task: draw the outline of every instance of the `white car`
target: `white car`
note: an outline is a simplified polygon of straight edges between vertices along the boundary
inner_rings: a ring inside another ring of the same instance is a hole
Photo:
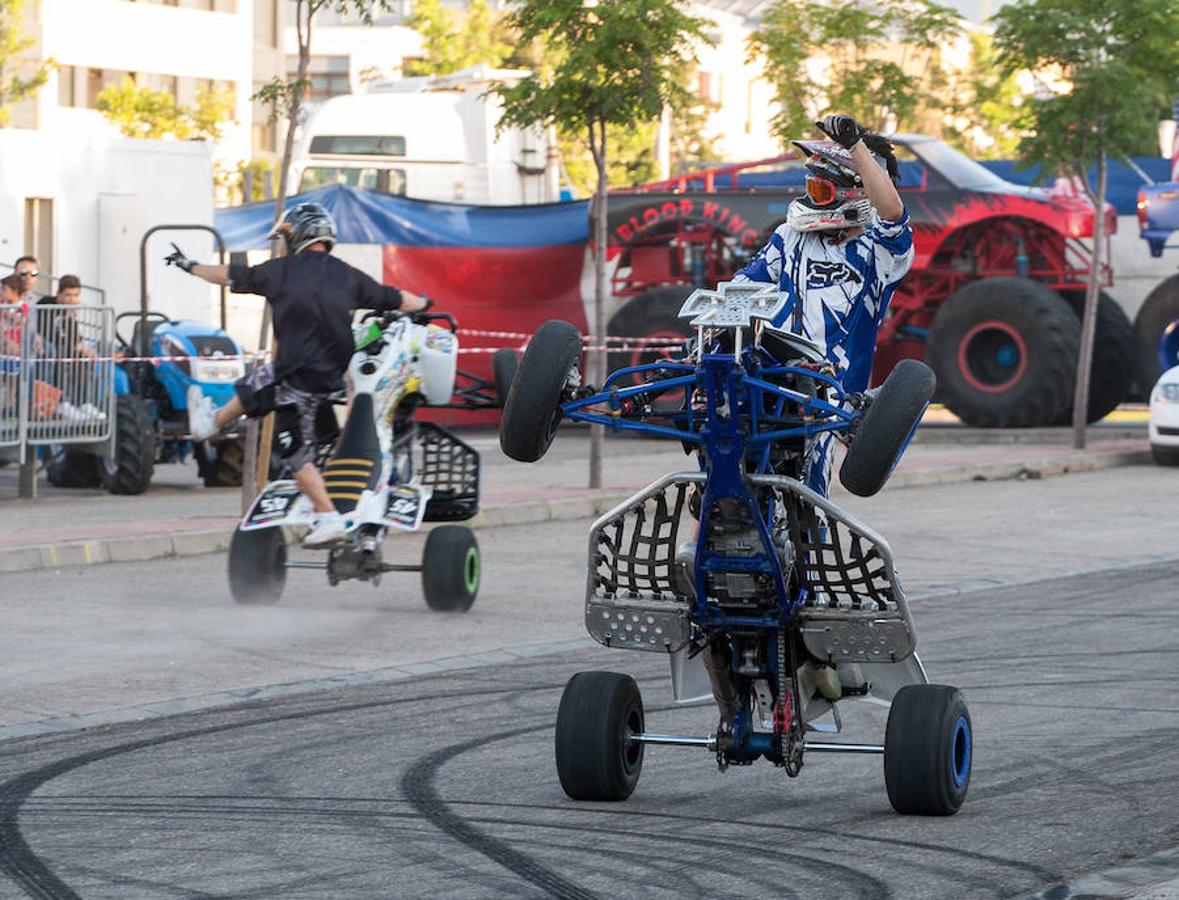
[[[1161,465],[1179,465],[1179,365],[1164,372],[1155,385],[1150,394],[1150,407],[1149,438],[1154,461]]]

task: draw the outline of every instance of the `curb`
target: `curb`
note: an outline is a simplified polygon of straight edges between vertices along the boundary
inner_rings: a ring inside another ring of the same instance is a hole
[[[233,532],[225,528],[120,537],[0,549],[0,573],[5,573],[86,566],[112,562],[134,562],[226,552]],[[1151,464],[1150,450],[1138,449],[1060,454],[1009,462],[983,463],[908,470],[903,467],[892,476],[885,490],[996,480],[1033,479],[1126,466]],[[478,529],[594,517],[601,515],[633,494],[637,488],[585,496],[554,499],[483,508],[467,525]],[[837,482],[832,493],[846,493]]]

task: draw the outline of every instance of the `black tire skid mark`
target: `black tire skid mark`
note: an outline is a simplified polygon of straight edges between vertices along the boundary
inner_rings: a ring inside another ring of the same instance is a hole
[[[185,740],[242,729],[362,710],[442,699],[453,699],[453,692],[441,692],[437,694],[394,698],[322,707],[193,729],[174,734],[151,737],[123,743],[59,760],[22,774],[0,784],[0,870],[32,897],[45,900],[80,900],[77,894],[42,861],[24,839],[18,819],[23,802],[42,785],[65,774],[93,763],[124,754]],[[464,691],[465,696],[513,693],[521,690],[530,691],[554,690],[559,686],[546,684],[538,686],[510,686]],[[399,686],[412,685],[413,680],[394,683]]]

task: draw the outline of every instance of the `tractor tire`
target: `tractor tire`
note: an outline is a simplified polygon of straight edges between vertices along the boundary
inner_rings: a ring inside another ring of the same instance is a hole
[[[995,277],[968,283],[948,298],[938,312],[929,333],[925,357],[936,375],[942,402],[968,426],[993,428],[1042,426],[1055,423],[1072,402],[1080,338],[1080,322],[1061,296],[1032,280],[1012,277]]]
[[[498,403],[501,408],[506,404],[508,395],[517,370],[519,365],[519,357],[515,351],[507,348],[503,348],[496,351],[492,359],[493,379]]]
[[[1138,388],[1143,395],[1148,395],[1164,370],[1178,364],[1179,359],[1171,358],[1166,366],[1160,358],[1160,343],[1168,325],[1179,318],[1179,274],[1175,274],[1160,282],[1145,299],[1134,320]]]
[[[506,401],[500,423],[500,445],[504,453],[511,458],[523,462],[536,462],[546,453],[554,438],[562,416],[560,405],[571,371],[578,365],[582,351],[581,335],[575,327],[565,321],[551,320],[542,325],[533,336],[521,360]]]
[[[198,451],[205,457],[201,468],[203,484],[207,487],[238,487],[242,486],[244,457],[245,456],[244,439],[222,440],[209,448],[215,451],[211,457],[203,445]]]
[[[1102,291],[1099,296],[1094,344],[1090,377],[1087,422],[1092,423],[1102,419],[1128,399],[1136,379],[1135,360],[1137,353],[1133,326],[1121,307],[1112,296]],[[1084,312],[1085,294],[1079,292],[1060,292],[1081,321]],[[1072,402],[1057,421],[1057,425],[1069,425],[1072,421]]]
[[[149,417],[146,403],[140,396],[132,394],[116,396],[116,422],[115,459],[104,461],[101,470],[103,485],[111,494],[134,495],[143,493],[149,486],[154,473],[154,464],[157,446],[157,435]]]
[[[935,389],[936,380],[931,368],[916,360],[906,359],[900,361],[888,376],[857,428],[839,474],[840,481],[851,493],[864,497],[873,496],[883,488],[917,428]]]
[[[93,453],[66,449],[52,459],[46,469],[47,479],[52,486],[64,488],[101,488],[103,483],[101,474],[102,460]]]

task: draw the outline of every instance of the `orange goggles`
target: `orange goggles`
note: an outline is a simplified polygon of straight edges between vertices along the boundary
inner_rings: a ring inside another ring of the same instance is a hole
[[[836,201],[837,193],[836,185],[829,180],[813,175],[808,175],[806,179],[806,190],[808,198],[817,206],[822,207],[830,205]]]

